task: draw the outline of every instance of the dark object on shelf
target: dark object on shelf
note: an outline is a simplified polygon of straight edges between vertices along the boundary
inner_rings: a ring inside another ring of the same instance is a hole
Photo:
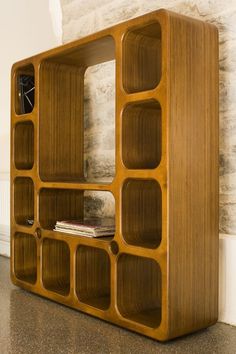
[[[34,224],[34,220],[32,219],[27,219],[26,221],[28,225],[32,226]]]
[[[19,87],[20,107],[21,114],[24,114],[32,112],[34,105],[34,95],[35,89],[34,80],[34,76],[28,75],[20,75],[19,78],[19,84],[18,82]]]

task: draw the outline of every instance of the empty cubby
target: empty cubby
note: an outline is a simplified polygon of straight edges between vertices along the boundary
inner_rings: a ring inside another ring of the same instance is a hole
[[[77,250],[76,257],[76,291],[79,301],[100,309],[105,310],[109,307],[110,303],[110,285],[111,281],[110,276],[110,260],[108,255],[105,250],[97,248],[85,246],[80,245]]]
[[[155,248],[159,246],[162,236],[162,194],[160,186],[155,180],[135,179],[127,179],[123,186],[122,193],[122,233],[125,241],[129,244],[142,247]]]
[[[74,189],[60,189],[44,188],[40,190],[39,199],[39,219],[41,226],[45,229],[53,229],[57,221],[68,220],[75,220],[92,217],[114,217],[115,209],[115,200],[112,194],[106,191],[93,191]]]
[[[14,236],[14,268],[15,274],[18,279],[31,284],[35,284],[37,277],[37,244],[35,239],[33,235],[18,232]]]
[[[89,97],[87,97],[86,112],[84,108],[84,77],[86,69],[91,66],[114,60],[115,56],[115,45],[112,36],[107,36],[96,41],[90,42],[70,51],[65,52],[43,61],[40,66],[40,85],[41,89],[39,97],[40,114],[39,127],[39,171],[41,179],[45,181],[82,181],[86,179],[85,173],[88,166],[84,162],[84,132],[85,124],[91,124],[86,117],[86,122],[83,115],[88,111]],[[105,170],[104,165],[107,167],[105,155],[103,153],[101,163],[100,174],[93,176],[95,180],[103,179]],[[96,160],[96,155],[92,155],[92,160],[88,160],[85,162],[98,166],[100,162]],[[87,135],[85,143],[89,143],[89,148],[92,144]],[[99,139],[104,142],[109,140],[102,135]],[[113,108],[112,118],[114,122],[114,106]],[[106,96],[105,101],[110,100]],[[98,106],[97,112],[99,111],[100,103]],[[98,138],[95,134],[96,142]],[[102,122],[104,117],[99,120]]]
[[[159,326],[161,321],[162,288],[161,284],[162,280],[161,274],[161,270],[158,264],[152,259],[125,254],[123,254],[118,258],[117,275],[117,301],[118,309],[122,316],[128,319],[142,324],[149,327],[155,328]]]
[[[53,229],[55,225],[56,221],[67,220],[74,220],[83,218],[83,191],[81,190],[52,189],[47,188],[40,189],[39,200],[39,220],[42,227],[46,229]]]
[[[161,151],[162,139],[161,128],[162,130],[161,121],[161,108],[158,102],[152,100],[148,101],[134,103],[127,105],[123,112],[122,125],[122,154],[124,165],[130,169],[151,169],[157,167],[161,159]]]
[[[15,167],[20,170],[20,169],[25,170],[30,169],[33,167],[34,161],[34,126],[32,122],[28,121],[24,122],[22,122],[17,124],[15,128],[14,137],[14,155]]]
[[[68,245],[66,242],[59,240],[47,238],[43,240],[42,249],[42,278],[43,284],[46,289],[60,294],[65,296],[69,294],[70,290],[70,250]]]
[[[132,29],[127,32],[123,39],[123,61],[122,65],[123,71],[123,86],[127,93],[133,93],[153,89],[159,84],[161,77],[161,28],[158,22],[149,24]]]
[[[32,179],[28,177],[17,177],[14,182],[14,212],[16,223],[22,225],[29,225],[32,223],[28,221],[30,221],[34,220],[34,185]]]
[[[16,114],[20,115],[24,114],[31,113],[34,107],[35,97],[35,81],[34,66],[31,64],[17,70],[16,75],[16,81],[15,104],[15,108]]]

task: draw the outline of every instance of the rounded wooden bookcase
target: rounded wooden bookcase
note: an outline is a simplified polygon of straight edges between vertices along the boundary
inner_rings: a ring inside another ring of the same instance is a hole
[[[12,67],[11,105],[11,274],[13,283],[22,288],[102,319],[161,341],[180,336],[214,324],[217,320],[218,295],[218,33],[213,25],[164,10],[159,10],[114,26],[100,32],[18,62]],[[94,182],[85,175],[84,140],[84,79],[87,68],[111,61],[115,62],[115,140],[114,177],[106,183],[99,174]],[[116,233],[111,237],[91,238],[53,231],[57,220],[76,220],[84,217],[91,192],[108,194],[115,211]]]

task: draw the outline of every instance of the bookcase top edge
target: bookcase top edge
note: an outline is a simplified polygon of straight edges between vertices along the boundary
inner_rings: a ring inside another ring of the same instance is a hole
[[[140,26],[156,21],[160,21],[160,25],[163,26],[164,24],[164,18],[167,18],[169,11],[164,9],[159,9],[131,19],[116,24],[110,27],[105,28],[99,31],[89,34],[86,36],[76,39],[72,41],[52,48],[45,51],[40,52],[32,56],[25,58],[13,63],[11,71],[13,75],[14,71],[24,66],[36,63],[47,58],[55,55],[59,55],[65,51],[72,49],[74,49],[80,45],[84,45],[90,42],[96,41],[109,36],[113,38],[114,42],[120,39],[126,31],[133,27]]]
[[[59,55],[68,50],[72,50],[81,45],[96,41],[109,36],[113,38],[114,42],[119,41],[126,32],[133,27],[140,26],[153,22],[158,21],[161,27],[166,26],[170,19],[171,18],[177,18],[190,21],[201,24],[203,23],[217,33],[218,33],[218,28],[213,24],[188,16],[181,14],[162,8],[145,14],[144,14],[135,18],[130,19],[126,21],[118,23],[112,26],[96,32],[90,34],[84,37],[79,38],[70,42],[60,45],[45,51],[41,52],[29,57],[23,59],[16,62],[12,65],[11,72],[12,76],[16,69],[32,64],[36,64],[42,60],[46,59],[55,55]]]

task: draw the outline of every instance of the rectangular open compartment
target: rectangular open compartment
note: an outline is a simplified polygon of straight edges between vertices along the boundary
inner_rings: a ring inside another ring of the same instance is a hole
[[[35,76],[34,67],[31,63],[18,69],[15,74],[15,111],[17,115],[27,114],[32,112],[34,108],[35,98]]]
[[[161,27],[158,22],[155,22],[136,27],[127,31],[123,39],[123,60],[122,64],[123,72],[123,87],[127,93],[132,93],[154,89],[159,83],[161,79],[162,61],[161,54],[162,56]]]
[[[17,177],[14,181],[14,214],[16,223],[22,225],[29,226],[29,220],[34,220],[34,184],[31,178],[27,177]]]
[[[60,189],[44,188],[40,190],[39,199],[39,219],[41,226],[45,229],[52,230],[54,227],[57,221],[68,220],[76,220],[86,218],[91,218],[95,217],[100,218],[108,217],[113,218],[115,213],[115,200],[113,196],[110,192],[106,191],[83,190],[75,189]]]
[[[60,240],[45,238],[42,244],[42,278],[43,284],[46,289],[65,296],[69,294],[70,290],[70,250],[68,244],[65,242]]]
[[[160,325],[162,313],[161,314],[162,294],[162,279],[160,265],[152,259],[126,254],[121,254],[118,260],[117,271],[117,301],[118,309],[122,316],[128,319],[139,323],[149,327],[156,328]]]
[[[104,310],[108,309],[110,302],[111,283],[110,266],[110,260],[108,255],[105,250],[97,248],[80,245],[77,249],[76,256],[76,291],[79,301],[80,301],[94,307]]]
[[[115,50],[115,43],[112,36],[106,36],[62,53],[48,58],[41,63],[39,79],[41,88],[39,98],[39,171],[42,181],[85,181],[110,183],[115,174],[115,157],[113,149],[115,142],[114,135],[115,107],[114,80],[115,72],[114,68]],[[93,77],[101,84],[108,74],[111,78],[112,87],[104,95],[102,87],[98,92],[93,91]],[[104,115],[107,121],[112,120],[111,131],[107,137],[103,135],[105,122]],[[111,101],[108,112],[103,112],[104,106],[103,101]],[[108,150],[109,154],[99,151],[99,146]],[[94,125],[99,127],[96,135],[93,131]],[[87,114],[92,111],[92,118]],[[86,147],[86,157],[84,154]]]
[[[161,108],[159,103],[153,99],[148,101],[142,101],[128,104],[125,108],[122,115],[122,157],[125,166],[130,169],[149,169],[156,168],[159,164],[161,160],[162,142],[162,135]]]
[[[19,232],[14,234],[14,270],[16,278],[20,280],[31,284],[35,284],[37,279],[37,243],[33,235],[28,234]]]
[[[159,184],[157,181],[149,179],[127,179],[124,184],[122,190],[122,234],[125,241],[129,244],[141,247],[150,248],[157,248],[160,244],[162,237],[162,192]]]
[[[14,136],[14,157],[15,167],[20,170],[28,170],[32,168],[34,163],[34,126],[32,122],[30,121],[24,121],[26,122],[17,123],[15,127]]]

